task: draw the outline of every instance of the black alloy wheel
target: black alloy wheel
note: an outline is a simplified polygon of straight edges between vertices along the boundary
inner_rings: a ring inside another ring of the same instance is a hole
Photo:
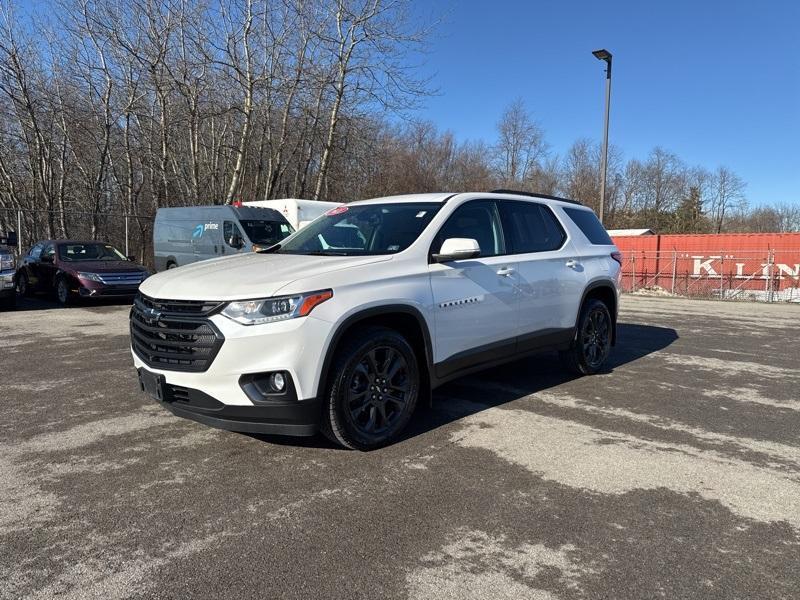
[[[584,359],[589,367],[593,369],[599,369],[605,361],[609,353],[611,338],[610,334],[611,328],[609,315],[604,305],[594,307],[585,320],[581,337],[582,339]]]
[[[409,366],[400,352],[389,346],[376,346],[363,354],[352,374],[347,392],[347,404],[350,423],[363,434],[369,436],[380,435],[392,428],[402,414],[409,397],[412,385],[409,376]]]
[[[582,307],[573,341],[569,349],[561,352],[561,357],[572,372],[581,375],[590,375],[599,372],[603,367],[610,353],[612,340],[613,322],[607,305],[598,299],[588,299]]]
[[[327,391],[321,430],[332,441],[351,449],[368,450],[386,445],[405,427],[416,405],[420,387],[420,371],[414,350],[403,336],[394,330],[383,327],[369,327],[352,336],[338,351],[331,372],[331,382]]]

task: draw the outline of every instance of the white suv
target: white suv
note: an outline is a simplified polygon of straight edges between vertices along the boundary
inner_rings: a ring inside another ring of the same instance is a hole
[[[331,210],[279,244],[262,252],[205,261],[154,275],[143,282],[130,316],[131,348],[142,388],[175,414],[234,431],[313,436],[318,430],[342,446],[366,450],[386,444],[404,429],[420,397],[447,380],[540,350],[558,349],[573,369],[586,375],[600,370],[615,340],[621,256],[593,212],[577,203],[552,197],[499,190],[491,193],[419,194],[354,202]]]

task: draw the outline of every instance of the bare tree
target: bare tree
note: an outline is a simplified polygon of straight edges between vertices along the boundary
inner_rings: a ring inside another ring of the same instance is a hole
[[[499,177],[505,186],[512,187],[519,187],[519,183],[528,180],[535,169],[541,169],[540,162],[546,155],[548,147],[544,139],[544,134],[541,128],[533,119],[527,110],[522,99],[516,99],[504,111],[497,125],[498,135],[498,140],[495,150]]]
[[[746,200],[744,196],[745,183],[739,176],[726,167],[720,166],[714,174],[711,185],[710,206],[710,211],[715,233],[721,233],[730,214],[734,211],[742,211],[746,206]]]
[[[330,82],[333,92],[313,198],[317,199],[321,197],[334,151],[336,134],[345,100],[348,95],[352,106],[404,108],[414,105],[418,97],[425,92],[425,86],[412,74],[411,67],[403,61],[424,42],[426,32],[412,26],[406,11],[410,0],[336,0],[328,33],[323,35],[332,57],[330,63]]]

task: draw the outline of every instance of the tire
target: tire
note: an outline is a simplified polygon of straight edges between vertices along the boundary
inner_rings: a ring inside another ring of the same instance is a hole
[[[20,272],[17,278],[16,289],[17,293],[21,296],[26,297],[31,295],[31,291],[28,277],[25,272]]]
[[[383,327],[368,327],[349,337],[337,351],[332,367],[330,381],[326,388],[321,427],[323,434],[335,443],[350,449],[366,451],[387,445],[404,429],[412,415],[419,396],[421,376],[418,361],[413,349],[405,338],[395,330]]]
[[[7,310],[13,310],[16,306],[16,295],[12,295],[7,297],[0,299],[0,309]]]
[[[177,268],[178,265],[174,262],[168,262],[166,266],[166,270]]]
[[[56,299],[62,306],[68,306],[71,301],[71,296],[69,288],[67,281],[64,277],[59,277],[56,283],[55,291]]]
[[[569,349],[561,353],[562,360],[566,363],[569,370],[578,375],[591,375],[599,372],[603,367],[610,353],[613,322],[607,306],[601,301],[597,299],[589,299],[583,304],[575,336]]]

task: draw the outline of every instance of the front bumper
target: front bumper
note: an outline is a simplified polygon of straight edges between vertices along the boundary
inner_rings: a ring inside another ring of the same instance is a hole
[[[273,402],[263,402],[258,405],[227,405],[199,390],[165,384],[156,400],[165,408],[177,416],[190,419],[214,427],[235,432],[298,436],[312,436],[318,431],[321,402],[316,398],[299,401]],[[144,391],[145,387],[141,379],[143,369],[139,369],[140,387]]]
[[[317,392],[321,368],[321,360],[333,330],[332,324],[311,316],[255,326],[244,326],[218,314],[208,318],[224,336],[224,341],[206,371],[196,372],[161,369],[148,365],[132,350],[134,365],[141,374],[142,369],[161,377],[167,389],[179,388],[177,397],[168,393],[159,401],[169,410],[178,416],[189,418],[213,426],[234,431],[302,436],[313,435],[317,431],[321,413],[321,404]],[[248,376],[275,371],[287,372],[292,384],[293,399],[268,399],[253,401],[241,386]]]
[[[84,298],[115,297],[134,297],[138,291],[138,285],[111,285],[84,279],[78,279],[80,285],[72,290],[75,293]]]
[[[16,292],[15,288],[14,271],[9,271],[11,272],[0,273],[0,298],[5,298],[14,296]]]

